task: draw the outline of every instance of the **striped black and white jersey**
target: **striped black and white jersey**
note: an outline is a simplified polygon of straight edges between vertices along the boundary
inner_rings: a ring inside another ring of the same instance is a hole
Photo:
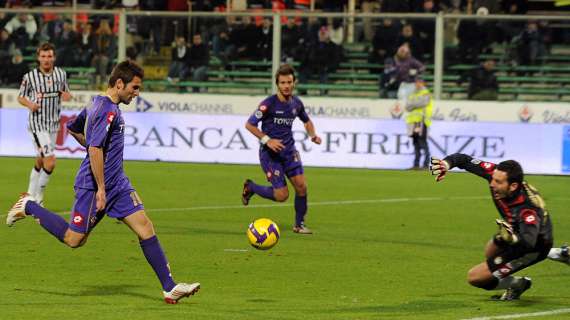
[[[19,97],[25,97],[32,102],[39,104],[40,108],[34,112],[30,112],[28,125],[29,129],[32,133],[43,132],[57,132],[59,129],[59,124],[61,105],[60,91],[69,91],[66,72],[62,69],[58,67],[54,67],[53,71],[49,74],[42,73],[39,68],[35,68],[24,75],[20,88]]]

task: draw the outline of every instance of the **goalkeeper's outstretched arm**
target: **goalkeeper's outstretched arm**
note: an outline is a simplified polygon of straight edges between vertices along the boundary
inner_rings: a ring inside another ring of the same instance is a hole
[[[465,154],[457,153],[446,156],[443,160],[433,157],[432,156],[430,169],[431,173],[436,176],[436,181],[442,181],[449,170],[456,167],[472,173],[484,178],[489,181],[492,177],[492,174],[496,165],[493,163],[480,160]]]

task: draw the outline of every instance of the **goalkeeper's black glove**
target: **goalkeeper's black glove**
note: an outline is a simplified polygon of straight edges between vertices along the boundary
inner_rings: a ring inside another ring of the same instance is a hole
[[[430,169],[432,175],[436,175],[436,181],[438,182],[442,180],[445,176],[447,172],[449,169],[449,164],[445,161],[431,156],[431,160]]]
[[[512,226],[508,223],[505,221],[501,219],[496,219],[496,222],[499,227],[499,229],[496,235],[495,236],[495,242],[501,244],[501,243],[505,243],[510,245],[514,244],[518,242],[518,238],[514,232]]]

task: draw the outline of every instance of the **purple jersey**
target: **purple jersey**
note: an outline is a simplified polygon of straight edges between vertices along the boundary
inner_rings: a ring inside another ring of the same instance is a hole
[[[102,148],[104,157],[104,170],[105,186],[107,190],[117,186],[123,185],[129,181],[124,173],[123,168],[124,132],[124,120],[117,104],[113,103],[109,97],[99,95],[94,98],[90,106],[86,107],[77,117],[74,122],[68,124],[68,128],[72,131],[77,132],[83,132],[86,140],[87,148],[90,146]],[[77,174],[75,182],[75,187],[84,189],[97,190],[97,185],[91,170],[89,154],[83,161]]]
[[[252,114],[248,120],[248,122],[256,127],[261,120],[262,125],[260,129],[272,139],[280,139],[285,147],[282,152],[295,150],[292,129],[292,125],[297,116],[304,124],[310,120],[300,99],[294,95],[289,100],[284,102],[280,101],[277,95],[272,95],[262,101],[256,111]]]

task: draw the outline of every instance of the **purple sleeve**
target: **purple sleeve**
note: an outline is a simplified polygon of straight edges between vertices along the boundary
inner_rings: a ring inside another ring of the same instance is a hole
[[[298,116],[300,120],[304,123],[308,122],[310,119],[307,113],[306,112],[305,108],[303,103],[299,100],[300,105],[300,109],[298,113]]]
[[[67,129],[70,131],[77,133],[83,133],[86,119],[86,109],[84,108],[72,121],[68,121],[66,124]]]
[[[268,99],[265,99],[265,100],[261,102],[257,109],[254,112],[248,119],[248,123],[252,125],[257,126],[258,124],[263,118],[266,114],[269,109],[269,103]]]
[[[109,129],[117,114],[115,110],[111,106],[104,104],[98,106],[91,116],[87,118],[86,143],[90,146],[97,147],[101,147],[104,145]]]

